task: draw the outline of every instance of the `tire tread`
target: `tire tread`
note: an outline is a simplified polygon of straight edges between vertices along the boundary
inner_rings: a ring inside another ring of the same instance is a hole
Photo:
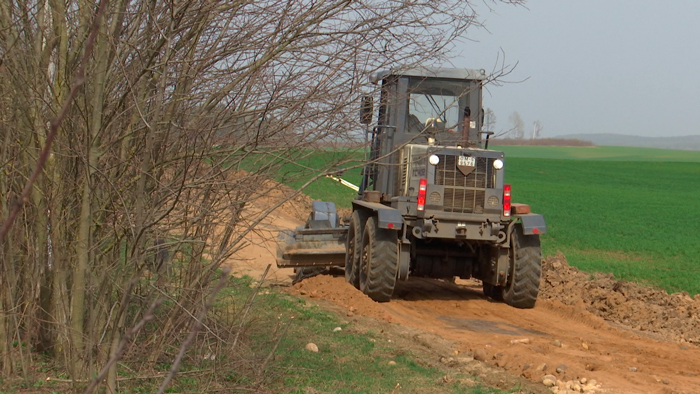
[[[360,282],[361,290],[368,296],[375,301],[380,302],[386,302],[390,300],[393,293],[397,278],[398,264],[398,250],[397,235],[395,231],[386,229],[382,229],[377,226],[377,219],[374,217],[368,217],[363,236],[363,250],[365,245],[365,241],[369,242],[368,259],[368,267],[361,267],[361,269],[367,269],[366,275],[360,274]]]
[[[345,278],[348,283],[359,289],[360,285],[359,280],[359,269],[362,250],[363,234],[364,227],[368,216],[366,212],[358,210],[354,210],[352,214],[347,237],[346,248],[345,271]],[[354,245],[350,245],[352,241]]]
[[[512,235],[513,239],[512,246],[514,250],[513,269],[513,277],[509,279],[510,284],[503,289],[503,299],[507,304],[517,308],[534,308],[539,291],[539,285],[541,273],[541,259],[542,261],[540,242],[538,235],[524,235],[521,225],[516,225]]]

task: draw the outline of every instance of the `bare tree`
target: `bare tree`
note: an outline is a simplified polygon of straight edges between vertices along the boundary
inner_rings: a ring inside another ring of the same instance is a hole
[[[513,111],[509,117],[509,121],[511,125],[511,131],[513,135],[513,138],[518,139],[524,139],[524,123],[520,115],[517,111]]]
[[[543,128],[542,123],[538,120],[537,120],[533,122],[533,131],[531,139],[539,138],[542,130]]]
[[[495,113],[491,108],[487,108],[485,111],[484,116],[484,123],[485,131],[495,132],[494,131],[497,121],[497,119]]]
[[[2,225],[7,224],[0,251],[0,377],[19,373],[29,378],[34,356],[18,342],[46,352],[76,380],[96,375],[99,366],[122,355],[127,342],[139,334],[147,362],[170,356],[169,350],[185,340],[188,328],[201,327],[194,317],[202,315],[218,269],[241,247],[246,234],[276,207],[299,192],[291,191],[268,209],[250,209],[256,201],[279,189],[279,182],[302,179],[306,184],[354,158],[353,152],[338,152],[323,170],[300,165],[321,143],[353,141],[361,126],[356,116],[359,96],[368,89],[366,76],[379,69],[441,64],[449,55],[453,41],[478,22],[476,11],[468,1],[301,1],[121,0],[110,2],[13,0],[0,3],[0,125],[2,136],[0,185]],[[129,328],[142,326],[146,316],[158,320],[156,333],[140,334]],[[116,392],[116,362],[107,375],[107,392]],[[168,299],[156,314],[149,306],[159,296]],[[169,270],[158,269],[165,249],[169,254]],[[18,222],[8,221],[13,210],[19,212]]]

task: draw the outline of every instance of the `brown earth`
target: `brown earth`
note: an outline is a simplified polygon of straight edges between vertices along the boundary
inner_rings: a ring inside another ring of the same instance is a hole
[[[563,254],[549,257],[544,261],[541,285],[540,299],[560,301],[567,305],[584,305],[587,311],[605,319],[611,323],[633,329],[639,334],[680,343],[700,344],[700,294],[692,298],[686,292],[670,294],[663,290],[626,281],[617,281],[612,274],[591,274],[582,272],[568,265]]]
[[[271,190],[266,196],[258,198],[252,205],[247,207],[245,216],[249,218],[256,218],[265,210],[274,205],[282,204],[266,217],[262,221],[256,228],[247,235],[244,247],[233,256],[230,262],[234,275],[240,276],[247,275],[255,279],[261,278],[267,266],[271,265],[266,277],[267,283],[275,285],[291,285],[291,279],[293,275],[293,270],[288,268],[284,269],[277,268],[275,263],[277,243],[276,242],[279,231],[293,229],[304,223],[308,215],[312,199],[304,194],[300,194],[288,201],[283,201],[284,198],[294,192],[284,185],[274,184],[270,180],[270,185],[263,185],[263,190]]]
[[[546,375],[553,375],[562,387],[565,382],[588,388],[588,393],[700,393],[700,295],[693,299],[684,293],[668,295],[665,291],[615,279],[612,275],[583,273],[568,265],[564,256],[560,254],[544,260],[540,295],[536,308],[522,311],[485,298],[477,280],[458,280],[454,283],[416,278],[398,284],[391,302],[381,304],[376,303],[345,282],[341,273],[311,277],[291,287],[292,269],[271,270],[275,283],[288,286],[291,293],[330,304],[358,326],[370,321],[384,322],[391,332],[409,331],[414,333],[401,346],[434,347],[435,352],[451,359],[446,349],[451,347],[455,358],[466,357],[484,361],[484,367],[494,368],[514,377],[523,377],[544,389],[540,383]],[[306,211],[298,208],[279,211],[265,223],[265,230],[256,233],[257,239],[241,252],[234,265],[254,276],[275,261],[275,243],[272,236],[276,230],[292,228],[301,223],[301,214],[294,217],[288,213]],[[566,388],[554,386],[551,391],[565,393]],[[299,201],[300,205],[308,205],[308,201]]]

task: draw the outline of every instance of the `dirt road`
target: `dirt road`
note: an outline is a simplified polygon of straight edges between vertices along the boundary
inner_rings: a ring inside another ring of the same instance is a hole
[[[453,284],[438,281],[417,279],[402,283],[397,287],[394,298],[388,303],[378,305],[344,282],[342,277],[320,276],[311,278],[295,286],[294,292],[330,301],[355,313],[421,329],[458,343],[460,354],[468,354],[533,381],[541,382],[544,376],[550,374],[563,382],[583,379],[588,382],[594,380],[600,385],[596,392],[617,393],[700,393],[700,353],[696,345],[661,340],[624,326],[612,324],[586,310],[584,304],[566,305],[557,300],[539,300],[536,307],[530,310],[520,310],[485,299],[477,282],[463,281]]]
[[[668,295],[662,291],[616,281],[609,275],[590,276],[568,266],[564,257],[560,255],[547,258],[544,264],[540,297],[534,309],[520,310],[484,298],[479,282],[458,280],[454,283],[416,278],[399,284],[390,303],[377,304],[345,282],[342,276],[323,275],[309,278],[289,288],[290,292],[311,298],[327,300],[355,315],[362,315],[429,332],[456,343],[459,352],[535,382],[542,382],[545,375],[551,375],[563,385],[568,382],[581,392],[610,393],[700,393],[700,350],[697,345],[700,341],[700,296],[693,299],[683,294]],[[249,266],[247,273],[254,276],[274,261],[274,243],[271,236],[277,228],[291,228],[299,220],[282,212],[270,219],[265,231],[257,233],[253,243],[241,252],[238,266]],[[290,284],[291,270],[273,270],[271,275],[278,284]],[[556,393],[568,392],[563,388],[552,388]]]

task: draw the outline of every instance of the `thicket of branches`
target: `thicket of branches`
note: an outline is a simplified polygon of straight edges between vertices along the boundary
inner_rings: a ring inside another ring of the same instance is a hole
[[[167,349],[178,349],[206,310],[219,271],[241,244],[244,237],[269,211],[246,210],[250,203],[277,186],[268,179],[281,179],[301,156],[312,154],[318,142],[351,142],[361,128],[358,122],[359,97],[371,72],[388,67],[444,64],[454,41],[475,23],[476,13],[468,1],[377,0],[309,1],[122,0],[93,2],[82,0],[11,0],[0,3],[0,165],[1,242],[0,257],[0,376],[29,378],[38,353],[46,354],[75,381],[86,381],[108,365],[107,391],[116,390],[116,361],[139,334],[139,352],[150,355],[138,368],[153,366],[159,354],[176,355]],[[160,320],[149,326],[148,337],[136,331],[153,316],[155,307]]]

